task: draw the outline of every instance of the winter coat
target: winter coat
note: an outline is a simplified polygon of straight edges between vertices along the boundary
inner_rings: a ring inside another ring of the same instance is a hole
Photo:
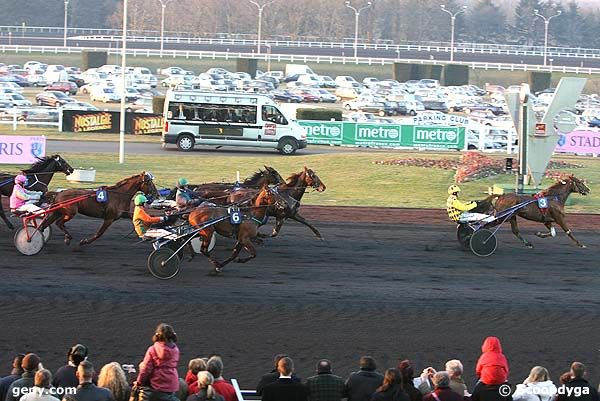
[[[541,382],[533,382],[525,384],[518,384],[515,391],[512,396],[514,401],[552,401],[558,390],[551,380]]]
[[[139,364],[139,374],[137,380],[138,385],[149,385],[153,390],[168,393],[179,391],[179,379],[177,369],[180,354],[176,343],[167,343],[158,341],[148,348],[143,361]]]
[[[464,395],[460,396],[449,387],[443,388],[436,388],[433,392],[423,396],[423,401],[464,401]]]
[[[198,379],[197,375],[193,374],[191,370],[188,370],[188,371],[185,378],[185,382],[187,383],[188,387],[188,393],[190,396],[195,394],[199,392]]]
[[[410,399],[408,395],[403,390],[400,385],[392,386],[385,391],[377,391],[372,394],[370,401],[409,401]]]
[[[345,394],[349,401],[369,401],[376,390],[383,382],[383,376],[379,373],[374,371],[360,370],[360,371],[352,373],[346,381]]]
[[[503,384],[508,380],[509,370],[508,362],[502,352],[502,348],[499,339],[495,337],[487,337],[482,346],[482,354],[479,359],[476,366],[476,374],[479,378],[479,380],[485,384]]]

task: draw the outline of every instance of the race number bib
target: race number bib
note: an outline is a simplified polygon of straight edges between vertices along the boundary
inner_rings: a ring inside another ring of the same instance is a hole
[[[107,191],[103,189],[100,189],[96,191],[96,201],[100,203],[106,203],[108,200],[108,196]]]
[[[549,206],[548,198],[547,197],[537,198],[538,206],[541,209],[547,209]]]
[[[228,209],[229,215],[230,224],[234,225],[238,225],[241,224],[243,215],[237,207],[231,207]]]

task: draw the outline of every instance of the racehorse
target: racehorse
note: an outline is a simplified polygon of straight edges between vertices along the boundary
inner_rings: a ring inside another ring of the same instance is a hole
[[[533,248],[532,244],[520,234],[516,217],[519,216],[525,219],[543,223],[549,232],[537,232],[536,235],[541,238],[546,238],[555,236],[554,223],[558,224],[577,246],[584,248],[586,247],[578,240],[573,235],[571,229],[567,226],[565,213],[564,209],[566,201],[571,193],[578,193],[582,195],[586,195],[590,193],[590,189],[584,182],[573,175],[568,175],[563,178],[545,190],[533,196],[523,195],[519,195],[512,193],[501,195],[493,195],[480,202],[482,205],[477,208],[481,210],[487,208],[490,210],[489,206],[498,212],[509,208],[523,202],[545,197],[548,201],[548,209],[539,209],[537,200],[532,202],[518,210],[515,215],[509,219],[513,233],[526,247]]]
[[[57,193],[54,199],[54,204],[59,204],[78,197],[85,197],[81,201],[67,205],[49,214],[41,223],[39,230],[43,231],[46,227],[56,222],[56,226],[65,233],[65,243],[69,245],[72,237],[64,225],[78,213],[91,217],[103,219],[103,223],[99,230],[91,237],[80,240],[79,246],[89,244],[98,239],[114,221],[129,214],[131,201],[135,194],[140,191],[158,198],[158,192],[153,182],[153,176],[149,173],[144,172],[122,180],[111,186],[103,187],[97,190],[70,189]],[[106,191],[106,198],[102,203],[97,199],[98,193],[102,190]]]
[[[53,177],[54,173],[59,172],[69,175],[73,172],[73,168],[59,155],[54,155],[41,158],[29,168],[22,171],[28,178],[29,184],[26,188],[33,191],[40,191],[44,193],[48,191],[48,185]],[[8,219],[2,207],[1,200],[2,195],[9,196],[13,193],[14,179],[16,175],[3,173],[0,173],[0,217],[11,230],[15,228]]]
[[[322,192],[326,190],[326,186],[313,170],[304,166],[303,170],[290,176],[285,183],[280,184],[277,188],[277,192],[286,202],[289,207],[283,208],[269,208],[267,211],[268,216],[272,216],[276,217],[276,224],[271,235],[259,234],[259,238],[272,237],[276,237],[279,233],[283,224],[286,219],[291,219],[305,225],[313,231],[317,238],[323,240],[323,238],[319,231],[313,226],[302,216],[298,212],[301,200],[308,187],[314,188],[317,192]],[[229,198],[230,203],[238,202],[251,194],[251,190],[239,190],[231,194]]]
[[[285,206],[285,201],[272,189],[265,185],[252,197],[249,207],[240,207],[240,211],[248,210],[247,214],[238,225],[232,225],[229,218],[209,226],[200,231],[202,238],[201,253],[208,258],[218,274],[225,265],[234,260],[240,263],[244,263],[256,257],[256,251],[252,243],[253,239],[257,238],[259,226],[263,224],[266,218],[267,209],[273,207],[277,209]],[[189,223],[196,228],[212,220],[226,216],[227,208],[219,206],[202,205],[193,209],[188,218]],[[230,256],[222,262],[213,257],[208,249],[212,236],[216,232],[225,237],[235,237],[237,241]],[[251,255],[243,258],[237,258],[243,248]]]

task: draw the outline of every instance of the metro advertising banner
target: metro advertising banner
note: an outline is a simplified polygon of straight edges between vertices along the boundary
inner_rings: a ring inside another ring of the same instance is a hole
[[[320,144],[377,147],[402,147],[432,149],[463,149],[465,145],[465,127],[428,126],[367,123],[320,121],[298,121],[307,131],[307,139],[309,144]]]
[[[63,131],[81,133],[89,132],[96,133],[119,133],[120,129],[120,113],[113,111],[64,111],[63,118]],[[125,132],[129,134],[141,135],[148,134],[161,134],[164,126],[163,116],[159,114],[139,113],[126,113],[125,120]]]
[[[556,152],[565,153],[596,154],[600,154],[600,132],[592,131],[577,131],[579,130],[560,136],[558,143],[555,149]]]
[[[46,152],[46,138],[43,136],[0,136],[0,164],[32,164],[36,162],[37,158],[44,157]]]

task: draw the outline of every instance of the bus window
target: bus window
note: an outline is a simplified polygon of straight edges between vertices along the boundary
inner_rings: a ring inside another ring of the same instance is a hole
[[[287,125],[288,123],[285,117],[281,113],[278,109],[273,106],[264,105],[262,108],[262,117],[263,121],[272,122],[281,125]]]

